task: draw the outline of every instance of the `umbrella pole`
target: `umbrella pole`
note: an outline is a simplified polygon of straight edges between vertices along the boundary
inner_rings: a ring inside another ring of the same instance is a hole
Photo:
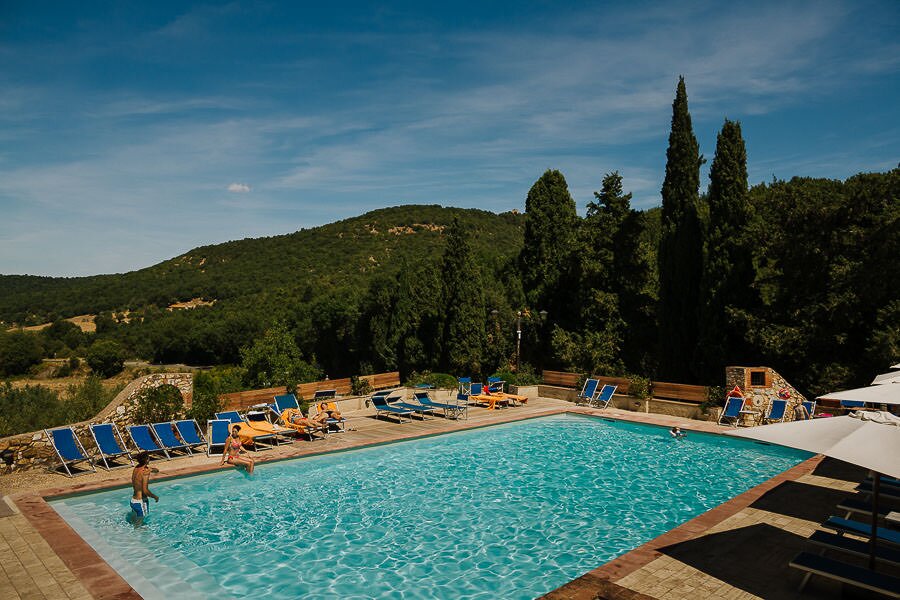
[[[878,472],[873,472],[873,489],[872,512],[870,546],[869,569],[875,570],[875,559],[877,543],[878,502],[880,487],[880,480],[881,474]]]

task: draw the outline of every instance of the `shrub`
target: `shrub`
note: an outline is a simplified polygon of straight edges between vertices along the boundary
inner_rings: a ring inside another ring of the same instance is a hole
[[[11,332],[0,332],[0,375],[18,375],[28,373],[33,366],[40,364],[43,356],[43,351],[38,337],[34,334],[18,331]]]
[[[651,396],[650,387],[650,381],[648,378],[637,375],[628,375],[629,383],[629,395],[641,399],[646,399]]]
[[[121,372],[124,367],[124,360],[122,347],[117,342],[110,340],[100,340],[91,345],[87,353],[86,362],[95,373],[105,378],[111,377]]]
[[[456,377],[452,375],[444,373],[433,373],[428,371],[424,371],[420,373],[416,372],[411,373],[404,385],[409,387],[413,387],[417,385],[424,384],[432,385],[435,389],[455,389],[458,385],[458,381]]]
[[[368,379],[363,379],[357,376],[351,376],[351,395],[358,396],[369,395],[374,390]]]
[[[205,371],[198,371],[194,373],[192,406],[186,415],[202,424],[214,417],[215,413],[221,410],[223,404],[219,397],[223,394],[239,391],[243,389],[242,381],[244,373],[243,369],[236,367],[219,367]]]
[[[179,389],[174,386],[168,384],[143,390],[138,397],[136,410],[133,418],[136,423],[153,423],[170,421],[176,418],[183,410],[183,398]]]
[[[100,378],[94,375],[89,377],[79,384],[68,385],[67,392],[68,398],[62,402],[62,412],[65,423],[73,423],[91,419],[108,404],[112,401],[122,386],[110,390],[104,387]]]

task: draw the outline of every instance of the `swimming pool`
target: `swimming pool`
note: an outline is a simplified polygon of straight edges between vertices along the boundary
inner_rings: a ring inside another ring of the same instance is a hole
[[[237,469],[157,483],[152,489],[160,496],[144,526],[136,531],[125,521],[129,491],[122,488],[54,500],[49,504],[145,598],[245,597],[390,598],[534,598],[563,584],[804,460],[808,453],[712,435],[692,434],[684,441],[672,440],[664,428],[571,415],[561,415],[358,450],[260,465],[252,478]]]

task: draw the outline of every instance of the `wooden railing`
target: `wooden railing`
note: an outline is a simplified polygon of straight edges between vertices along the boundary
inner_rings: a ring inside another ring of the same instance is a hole
[[[576,387],[581,376],[581,374],[577,373],[561,372],[544,370],[542,373],[542,379],[544,384],[565,387]]]

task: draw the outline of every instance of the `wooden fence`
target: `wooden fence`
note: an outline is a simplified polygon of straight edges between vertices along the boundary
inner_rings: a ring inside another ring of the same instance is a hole
[[[708,387],[702,386],[653,381],[650,385],[651,397],[660,399],[696,403],[706,402]],[[543,383],[555,386],[575,388],[583,375],[579,373],[552,371],[544,370],[542,374]],[[592,376],[603,384],[618,385],[617,393],[628,394],[630,382],[627,378],[617,377]]]
[[[275,395],[285,394],[287,390],[285,386],[238,392],[220,395],[220,399],[224,401],[224,410],[243,410],[251,406],[264,403],[271,403]],[[351,378],[343,378],[298,384],[295,394],[300,398],[311,399],[316,391],[323,390],[334,390],[338,396],[346,396],[351,394]],[[391,372],[372,375],[359,376],[359,379],[368,381],[374,390],[400,386],[400,379],[399,372]]]

